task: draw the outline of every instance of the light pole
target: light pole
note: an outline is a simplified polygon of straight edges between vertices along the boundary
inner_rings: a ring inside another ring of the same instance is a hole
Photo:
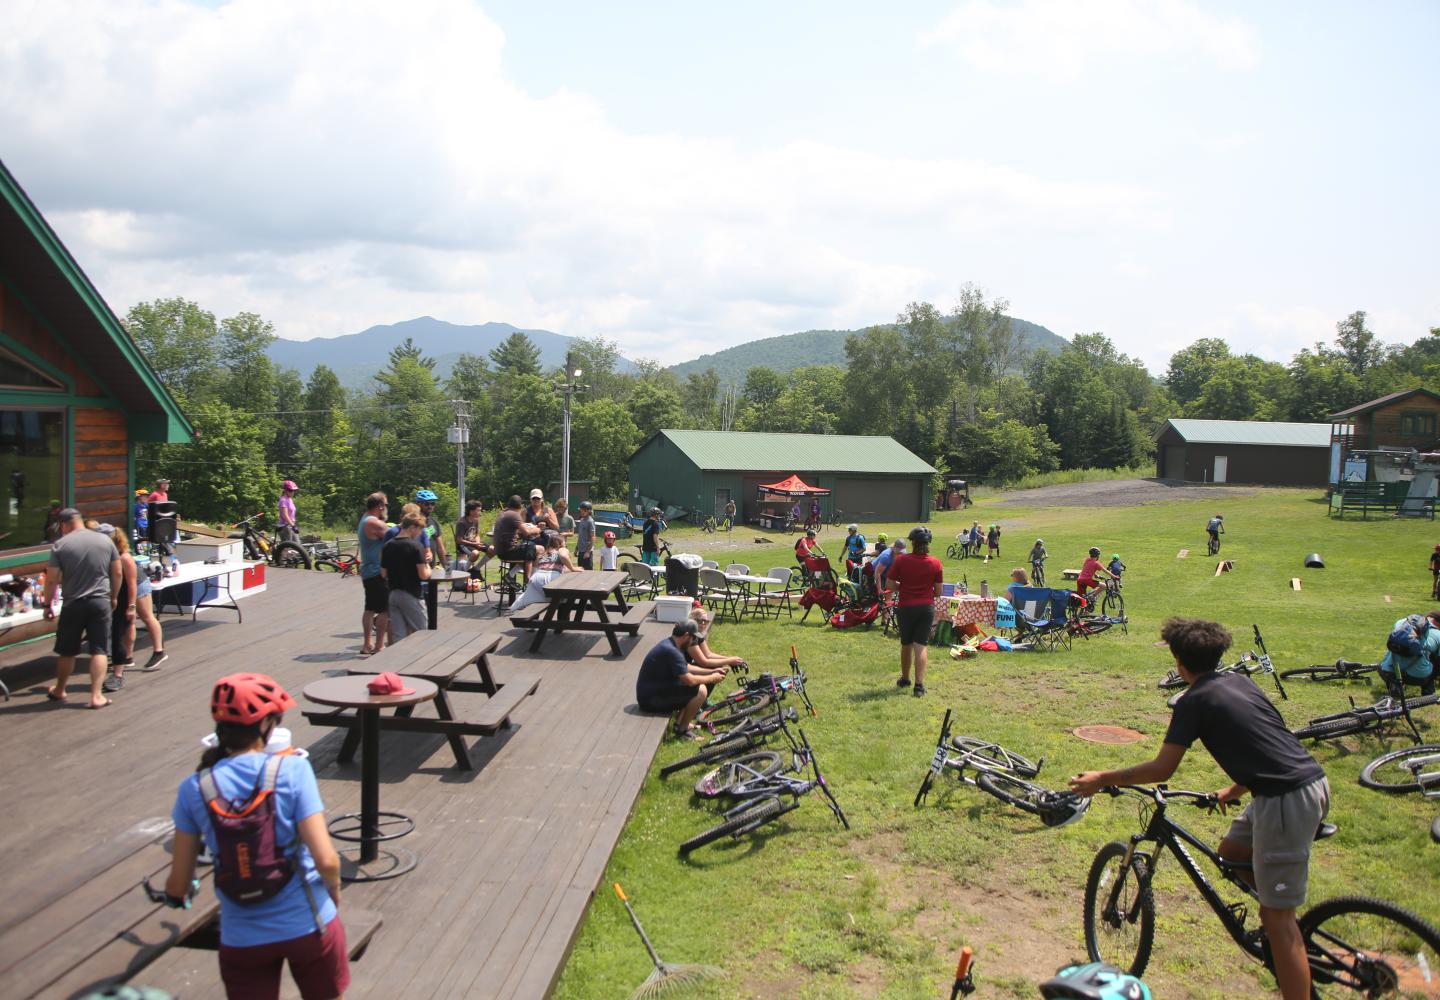
[[[465,486],[465,448],[468,444],[469,436],[467,402],[463,400],[455,400],[456,411],[455,424],[447,430],[447,442],[457,446],[457,484],[459,511],[456,517],[463,516],[466,499]]]
[[[563,394],[562,457],[561,482],[561,495],[568,503],[570,490],[571,403],[573,394],[578,391],[583,391],[589,387],[575,383],[575,380],[583,375],[583,371],[573,367],[572,356],[567,350],[562,388]]]

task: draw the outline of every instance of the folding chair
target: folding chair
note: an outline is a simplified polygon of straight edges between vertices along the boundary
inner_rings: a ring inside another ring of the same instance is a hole
[[[1067,620],[1063,612],[1057,615],[1054,608],[1055,593],[1063,594],[1067,604],[1069,591],[1056,592],[1046,588],[1012,587],[1010,589],[1016,616],[1016,629],[1015,642],[1033,642],[1037,648],[1052,649],[1062,646],[1069,649],[1069,638],[1067,630]]]
[[[719,569],[702,568],[699,572],[701,598],[705,603],[718,605],[716,612],[717,618],[722,618],[728,609],[734,621],[739,622],[746,607],[746,594],[740,586],[727,578]]]
[[[658,579],[651,566],[645,563],[632,561],[625,564],[625,568],[630,577],[626,584],[626,592],[628,597],[639,597],[646,600],[654,599],[658,591]]]
[[[758,595],[766,608],[772,610],[777,620],[782,609],[793,619],[793,610],[791,581],[797,570],[789,567],[773,567],[766,573],[776,584],[764,584]]]
[[[724,568],[727,575],[750,575],[750,568],[747,564],[731,563]]]

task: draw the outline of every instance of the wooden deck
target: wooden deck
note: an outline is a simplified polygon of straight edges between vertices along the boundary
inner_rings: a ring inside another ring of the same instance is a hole
[[[346,887],[342,906],[379,911],[385,923],[353,970],[349,997],[540,997],[552,988],[664,732],[665,720],[636,713],[632,688],[640,658],[669,628],[650,621],[616,660],[602,635],[552,635],[541,657],[526,653],[531,637],[496,619],[492,604],[452,603],[440,602],[440,628],[496,632],[507,637],[491,660],[501,682],[508,667],[542,675],[542,683],[496,737],[469,740],[475,771],[459,771],[442,736],[383,733],[381,808],[411,815],[418,829],[400,843],[421,858],[416,870],[395,880]],[[151,925],[116,926],[116,903],[144,902],[135,871],[162,867],[175,785],[196,766],[200,737],[209,731],[208,694],[215,678],[247,669],[271,673],[297,695],[305,682],[356,661],[362,598],[358,580],[294,571],[273,573],[267,592],[246,599],[243,625],[224,612],[203,613],[198,624],[166,619],[169,661],[154,673],[129,672],[113,706],[100,711],[85,710],[82,678],[71,679],[69,706],[47,704],[43,686],[21,687],[0,709],[0,740],[6,820],[0,828],[7,892],[0,918],[0,997],[76,997],[99,980],[95,969],[122,974]],[[311,727],[296,710],[286,714],[296,745],[309,747],[329,814],[355,811],[359,800],[359,764],[336,764],[343,733]],[[128,981],[195,996],[217,983],[168,982],[139,972]],[[47,658],[48,642],[0,656],[0,668]],[[484,694],[460,694],[453,699],[460,716]]]

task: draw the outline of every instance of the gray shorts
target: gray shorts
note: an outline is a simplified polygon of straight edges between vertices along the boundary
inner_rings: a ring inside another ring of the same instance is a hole
[[[397,642],[413,632],[426,630],[428,621],[426,609],[423,602],[412,594],[402,591],[392,591],[389,595],[389,618],[392,640]]]
[[[1229,841],[1251,847],[1256,888],[1262,905],[1274,909],[1296,908],[1305,902],[1308,885],[1308,863],[1317,828],[1328,813],[1330,798],[1329,780],[1323,777],[1307,785],[1279,796],[1254,796],[1239,817],[1234,820],[1226,836]]]

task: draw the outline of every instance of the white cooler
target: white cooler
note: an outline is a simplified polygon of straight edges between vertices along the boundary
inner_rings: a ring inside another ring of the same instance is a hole
[[[678,623],[686,620],[693,605],[693,599],[687,596],[659,596],[655,597],[656,609],[656,617],[658,621],[668,623]]]

